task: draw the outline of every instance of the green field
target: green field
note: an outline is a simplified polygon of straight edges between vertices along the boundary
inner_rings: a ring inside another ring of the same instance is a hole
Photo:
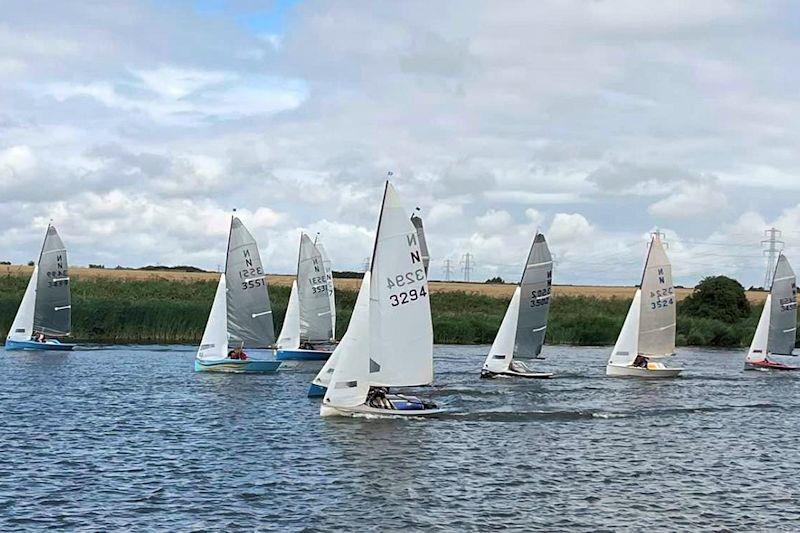
[[[198,343],[201,338],[217,282],[204,281],[190,282],[158,280],[119,280],[94,279],[72,281],[73,339],[85,342],[144,343]],[[553,299],[546,341],[551,344],[602,345],[613,344],[624,320],[630,300],[561,296]],[[487,344],[492,342],[507,306],[507,300],[463,292],[439,292],[431,295],[435,342],[458,344]],[[761,309],[754,307],[749,317],[734,324],[725,323],[718,320],[682,316],[678,306],[678,345],[746,346],[753,335]],[[0,280],[0,333],[4,339],[29,280],[19,276],[2,276]],[[337,338],[341,338],[347,326],[356,294],[350,291],[337,291]],[[277,333],[282,323],[289,294],[289,287],[270,287]]]

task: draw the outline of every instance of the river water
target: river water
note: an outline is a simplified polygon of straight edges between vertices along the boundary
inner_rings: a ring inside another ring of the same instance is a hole
[[[557,379],[537,381],[477,379],[487,347],[436,346],[436,384],[421,392],[452,411],[441,418],[424,420],[320,419],[319,402],[305,397],[315,366],[299,366],[274,375],[222,375],[193,373],[194,348],[182,346],[122,346],[113,348],[93,347],[63,355],[13,352],[0,357],[0,531],[53,527],[103,531],[111,530],[416,531],[485,531],[494,529],[560,531],[796,530],[800,529],[800,373],[742,372],[742,353],[683,349],[676,361],[687,368],[682,378],[662,381],[605,378],[604,363],[609,348],[545,347],[548,359],[537,366],[557,373]]]

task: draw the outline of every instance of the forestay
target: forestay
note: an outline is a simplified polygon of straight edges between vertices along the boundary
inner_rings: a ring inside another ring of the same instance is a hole
[[[796,337],[797,311],[797,295],[796,278],[787,258],[781,254],[778,259],[775,270],[770,294],[771,298],[770,307],[768,342],[767,350],[769,354],[790,355],[795,347]]]
[[[262,264],[256,241],[238,217],[232,217],[227,252],[225,273],[227,288],[227,308],[228,332],[231,343],[246,345],[252,347],[267,347],[274,343],[274,330],[271,306],[268,292],[266,276]]]
[[[297,282],[298,286],[300,331],[300,342],[330,342],[333,338],[330,302],[328,294],[327,278],[324,269],[322,256],[307,234],[302,234],[299,253]]]
[[[521,287],[517,286],[501,323],[500,327],[491,347],[483,368],[490,372],[499,373],[507,371],[514,357],[514,351],[515,341],[517,334],[517,323],[519,314]]]
[[[225,274],[221,274],[200,346],[197,353],[197,358],[203,360],[218,360],[227,358],[228,348],[228,328],[226,294],[226,279]]]
[[[410,386],[431,384],[433,377],[433,337],[427,280],[416,230],[408,217],[393,186],[387,181],[379,219],[371,270],[369,328],[370,380],[373,385],[390,386]]]
[[[412,214],[411,219],[412,223],[416,230],[423,263],[426,274],[428,273],[429,267],[430,257],[425,235],[422,219],[418,214]]]
[[[53,225],[48,227],[38,264],[33,330],[51,336],[60,336],[69,335],[71,328],[71,301],[66,248]]]
[[[312,382],[317,386],[328,387],[337,366],[343,358],[360,357],[360,361],[363,371],[359,379],[368,379],[368,355],[366,350],[354,351],[360,341],[363,346],[368,347],[367,337],[369,332],[369,307],[370,273],[366,271],[357,297],[347,330],[337,346]]]
[[[675,351],[676,317],[676,309],[671,270],[671,266],[663,248],[660,238],[656,234],[651,240],[642,280],[639,324],[638,353],[650,357],[660,357],[672,355]]]
[[[514,358],[537,357],[541,352],[545,337],[550,301],[552,278],[552,257],[544,236],[540,232],[535,237],[530,249],[520,285],[521,291],[515,341]]]
[[[333,277],[332,262],[329,257],[325,248],[317,236],[315,244],[322,258],[322,262],[326,277],[328,292],[330,315],[332,338],[335,338],[336,330],[336,316],[335,291]]]

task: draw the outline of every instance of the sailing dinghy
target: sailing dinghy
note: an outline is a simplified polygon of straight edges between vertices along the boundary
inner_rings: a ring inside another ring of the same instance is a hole
[[[331,356],[325,363],[313,380],[309,388],[308,397],[324,397],[326,391],[341,355],[349,350],[349,345],[354,341],[354,337],[368,330],[369,312],[370,274],[367,270],[364,275],[347,330]]]
[[[791,366],[780,361],[775,360],[775,356],[792,356],[796,341],[797,315],[797,294],[796,277],[786,257],[780,253],[775,269],[771,288],[764,305],[760,319],[752,342],[745,360],[745,369],[762,370],[799,370],[798,366]]]
[[[389,416],[416,416],[436,414],[444,411],[431,402],[407,395],[389,393],[390,387],[431,385],[433,378],[433,334],[427,280],[416,230],[404,211],[394,187],[387,180],[381,208],[369,278],[366,285],[362,283],[362,291],[369,290],[369,302],[352,319],[347,332],[347,342],[341,347],[320,410],[321,416],[351,416],[366,415]]]
[[[239,219],[234,216],[231,221],[225,271],[220,277],[212,306],[195,362],[195,371],[240,373],[263,373],[276,371],[281,363],[273,360],[253,360],[242,354],[244,348],[267,348],[274,344],[274,328],[266,278],[256,241]],[[229,350],[229,346],[234,346],[234,350]]]
[[[325,266],[325,260],[320,250],[306,233],[302,233],[298,257],[297,279],[292,288],[292,292],[279,339],[276,360],[325,361],[331,356],[335,343],[335,325],[333,321],[332,272],[330,278]]]
[[[545,337],[550,302],[553,260],[543,234],[537,233],[531,246],[520,284],[516,288],[481,372],[481,377],[490,378],[501,376],[532,378],[551,378],[553,373],[537,372],[518,359],[541,359],[540,355]]]
[[[54,226],[48,225],[40,255],[34,269],[5,343],[5,350],[37,350],[68,351],[74,348],[74,344],[61,343],[57,338],[69,335],[71,327],[71,299],[66,249]]]
[[[658,360],[675,355],[676,319],[676,302],[672,280],[671,266],[659,237],[656,233],[651,239],[640,288],[636,292],[619,336],[607,364],[606,372],[608,376],[623,376],[656,378],[677,376],[683,369],[668,367]]]

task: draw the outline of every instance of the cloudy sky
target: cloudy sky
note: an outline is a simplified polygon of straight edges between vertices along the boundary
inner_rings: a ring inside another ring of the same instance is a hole
[[[747,286],[762,284],[765,267],[760,245],[766,227],[782,229],[788,257],[800,263],[800,12],[792,2],[488,1],[290,1],[282,0],[88,1],[4,0],[0,23],[0,259],[22,262],[35,257],[49,218],[58,227],[76,265],[190,264],[215,269],[223,260],[230,210],[235,207],[258,240],[269,271],[287,273],[294,269],[300,230],[320,232],[337,269],[358,269],[370,250],[384,178],[390,169],[408,209],[422,208],[433,258],[432,278],[443,278],[446,258],[457,269],[463,253],[474,253],[474,280],[496,275],[516,280],[535,230],[545,231],[557,260],[556,283],[636,284],[649,232],[659,227],[666,235],[678,283],[692,284],[706,274],[732,274]]]

